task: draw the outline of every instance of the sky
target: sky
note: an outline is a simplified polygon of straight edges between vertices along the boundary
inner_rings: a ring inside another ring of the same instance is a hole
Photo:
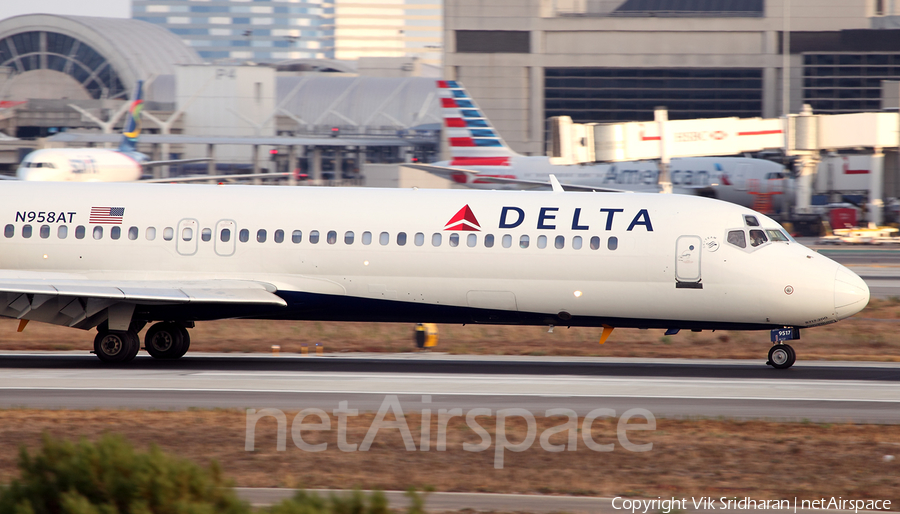
[[[131,0],[4,0],[0,0],[0,20],[19,15],[40,13],[128,18],[130,14]]]

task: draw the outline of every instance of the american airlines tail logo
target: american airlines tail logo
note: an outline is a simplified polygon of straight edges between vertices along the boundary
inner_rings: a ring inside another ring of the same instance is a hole
[[[481,227],[474,214],[468,205],[466,205],[458,211],[446,224],[444,230],[467,231],[480,231]]]

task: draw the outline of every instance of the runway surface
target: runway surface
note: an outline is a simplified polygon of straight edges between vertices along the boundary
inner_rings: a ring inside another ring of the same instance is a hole
[[[412,412],[425,408],[525,408],[540,416],[549,408],[570,408],[583,415],[597,408],[613,408],[619,413],[632,408],[645,408],[658,417],[724,417],[742,419],[804,420],[838,422],[900,423],[900,365],[887,363],[799,363],[790,370],[780,371],[764,366],[762,361],[717,361],[523,357],[465,357],[428,354],[309,357],[234,356],[194,355],[175,362],[160,362],[144,357],[127,366],[108,368],[89,355],[59,354],[0,354],[0,407],[77,408],[277,408],[290,411],[313,407],[332,410],[342,401],[363,412],[376,411],[388,395],[398,395],[404,410]]]

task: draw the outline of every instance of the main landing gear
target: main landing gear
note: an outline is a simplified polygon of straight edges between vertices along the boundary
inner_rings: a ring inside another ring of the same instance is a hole
[[[791,367],[796,361],[796,352],[789,344],[779,343],[771,347],[768,353],[768,359],[767,364],[777,369],[786,369]]]
[[[109,330],[104,323],[98,329],[98,333],[94,340],[94,352],[101,361],[108,363],[124,363],[133,360],[140,349],[140,340],[139,333],[144,324],[134,324],[126,331]],[[188,350],[190,346],[190,336],[185,326],[174,322],[161,322],[153,325],[147,332],[144,338],[144,345],[147,352],[153,357],[159,359],[177,359],[183,356]]]

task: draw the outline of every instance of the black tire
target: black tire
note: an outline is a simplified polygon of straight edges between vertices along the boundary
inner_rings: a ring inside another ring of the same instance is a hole
[[[768,354],[769,364],[776,369],[785,369],[790,368],[793,364],[795,359],[795,355],[792,348],[788,345],[783,344],[779,344],[771,347]]]
[[[184,342],[181,327],[174,323],[168,323],[164,322],[155,324],[149,329],[145,335],[144,341],[145,349],[151,356],[157,359],[175,359],[183,355],[183,350]]]
[[[137,331],[129,329],[126,333],[126,335],[129,339],[130,354],[124,362],[129,362],[133,360],[139,352],[141,347],[140,338]]]
[[[791,355],[790,356],[790,364],[787,366],[791,368],[796,361],[796,352],[793,348],[792,346],[785,344],[786,349],[788,349]]]
[[[134,333],[129,331],[99,331],[94,340],[94,349],[95,353],[100,360],[107,363],[123,363],[132,360],[136,354],[139,347],[138,339]]]
[[[180,358],[186,354],[190,347],[190,335],[186,327],[182,325],[176,325],[181,335],[182,339],[182,343],[181,348],[178,354],[173,358]]]

